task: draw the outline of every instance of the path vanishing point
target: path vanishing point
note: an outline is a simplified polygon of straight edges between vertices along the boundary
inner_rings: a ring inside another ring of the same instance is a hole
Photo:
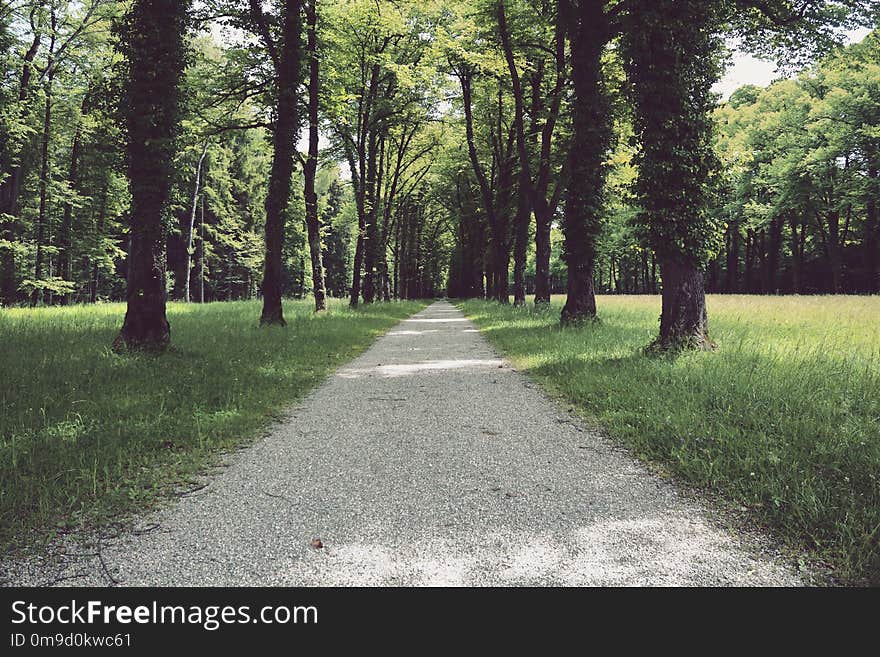
[[[789,585],[802,583],[793,570],[754,542],[710,520],[711,511],[587,428],[502,359],[457,308],[441,300],[401,323],[294,407],[266,438],[227,458],[229,466],[208,478],[206,487],[140,519],[125,534],[48,559],[33,559],[7,569],[8,583],[31,584],[184,586],[469,585]]]

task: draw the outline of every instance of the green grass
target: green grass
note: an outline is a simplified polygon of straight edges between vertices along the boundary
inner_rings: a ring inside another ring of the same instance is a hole
[[[164,356],[114,354],[110,348],[125,312],[122,304],[60,308],[0,310],[0,516],[0,549],[22,547],[78,525],[92,526],[151,505],[163,494],[185,482],[211,462],[212,455],[256,436],[284,406],[303,396],[337,367],[364,350],[381,333],[425,305],[417,302],[377,304],[352,312],[343,301],[332,301],[329,312],[314,316],[310,301],[285,302],[286,328],[258,329],[259,302],[242,302],[201,305],[171,304],[168,310],[173,346]]]
[[[711,296],[708,301],[711,333],[719,348],[715,353],[689,353],[674,357],[648,357],[641,350],[657,333],[660,297],[601,297],[598,301],[602,322],[578,328],[559,328],[562,299],[554,299],[551,310],[516,309],[482,301],[468,301],[461,305],[492,342],[554,395],[560,396],[643,459],[660,463],[688,483],[710,490],[729,503],[745,506],[789,545],[831,565],[842,581],[880,583],[880,297],[791,297]]]

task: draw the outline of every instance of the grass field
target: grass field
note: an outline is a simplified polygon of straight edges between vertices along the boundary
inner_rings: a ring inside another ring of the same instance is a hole
[[[578,328],[560,328],[558,320],[563,299],[555,298],[551,310],[516,309],[482,301],[467,301],[461,306],[493,343],[522,369],[644,459],[661,463],[685,481],[712,491],[733,504],[746,507],[790,545],[830,564],[843,582],[880,584],[880,297],[784,297],[716,296],[709,297],[710,331],[719,348],[715,353],[688,353],[675,358],[644,356],[641,350],[657,334],[660,297],[599,297],[601,322]]]
[[[258,329],[259,302],[244,302],[202,305],[171,304],[168,310],[173,346],[164,356],[117,355],[109,349],[125,313],[123,304],[60,308],[0,310],[0,548],[9,550],[85,523],[89,526],[151,505],[163,493],[188,480],[209,462],[211,455],[255,436],[281,408],[305,394],[337,367],[362,351],[381,333],[425,305],[417,302],[378,304],[351,312],[343,301],[332,301],[328,312],[315,317],[310,301],[285,302],[286,328]]]

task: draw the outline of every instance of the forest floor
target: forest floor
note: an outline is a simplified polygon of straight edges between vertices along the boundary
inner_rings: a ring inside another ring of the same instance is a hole
[[[124,303],[31,309],[17,308],[0,310],[0,552],[40,545],[55,536],[117,521],[131,511],[142,511],[164,497],[178,495],[198,486],[196,478],[221,450],[233,449],[259,435],[275,415],[314,388],[338,367],[361,353],[380,335],[425,305],[424,301],[381,304],[352,311],[344,300],[331,300],[329,311],[315,316],[310,299],[284,303],[288,327],[259,329],[260,304],[256,301],[204,304],[168,304],[173,347],[161,357],[114,353],[109,349],[125,315]]]
[[[711,335],[719,347],[714,353],[689,353],[674,357],[647,357],[642,350],[656,334],[661,305],[660,296],[607,296],[598,298],[600,322],[577,328],[560,328],[559,315],[565,297],[555,297],[550,309],[514,308],[478,301],[465,302],[461,307],[496,347],[553,396],[572,406],[589,426],[599,427],[632,453],[769,529],[794,553],[806,554],[806,562],[844,583],[880,583],[880,297],[837,296],[789,297],[712,295],[708,299]]]
[[[203,479],[202,485],[163,509],[140,517],[118,532],[94,536],[83,544],[68,540],[46,555],[4,564],[8,584],[236,585],[623,585],[789,585],[806,581],[759,536],[732,530],[697,499],[647,469],[552,400],[499,357],[479,331],[450,303],[438,302],[402,322],[294,407],[265,438],[227,458],[223,468]]]

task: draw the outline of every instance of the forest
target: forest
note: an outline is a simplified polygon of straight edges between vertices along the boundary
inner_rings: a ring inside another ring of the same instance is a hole
[[[716,493],[849,582],[880,581],[880,415],[877,316],[880,287],[880,4],[874,0],[0,0],[0,549],[28,544],[30,533],[98,523],[141,508],[201,471],[217,451],[234,449],[402,321],[437,322],[458,312],[487,340],[517,367],[639,456],[668,468],[683,481]],[[775,79],[719,90],[737,56],[773,62]],[[365,408],[395,413],[396,392]],[[407,319],[440,297],[440,301],[428,319]],[[391,331],[397,337],[432,334],[432,330]]]
[[[569,293],[565,317],[575,320],[596,314],[594,293],[658,293],[696,276],[708,292],[789,293],[874,293],[880,285],[878,35],[841,48],[841,31],[874,23],[872,2],[647,2],[472,2],[211,2],[173,3],[177,23],[169,24],[161,2],[5,1],[0,18],[3,62],[0,165],[2,169],[2,297],[4,306],[65,304],[125,300],[138,270],[156,268],[158,297],[196,302],[253,298],[274,299],[263,320],[281,321],[280,298],[312,294],[319,310],[325,295],[348,298],[352,304],[441,295],[546,303],[551,293]],[[732,40],[799,69],[764,89],[745,85],[724,101],[712,93]],[[148,110],[157,122],[138,126],[136,113]]]

